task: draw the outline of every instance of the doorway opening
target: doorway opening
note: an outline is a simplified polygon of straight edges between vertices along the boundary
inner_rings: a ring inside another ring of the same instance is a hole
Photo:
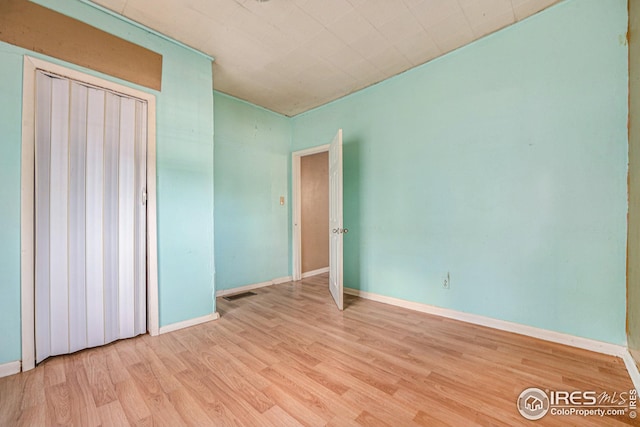
[[[329,144],[295,152],[292,157],[293,203],[293,280],[295,281],[318,274],[328,272],[329,268],[329,199],[329,181],[328,162]]]
[[[302,280],[302,200],[301,166],[303,157],[319,153],[328,152],[328,205],[329,215],[328,228],[325,228],[325,232],[329,237],[329,290],[339,310],[343,310],[343,239],[348,230],[343,223],[343,190],[342,129],[338,129],[337,133],[330,144],[292,153],[292,168],[293,234],[292,250],[293,280]]]
[[[329,189],[328,152],[326,151],[301,157],[300,172],[301,238],[301,268],[302,278],[305,278],[329,272]]]

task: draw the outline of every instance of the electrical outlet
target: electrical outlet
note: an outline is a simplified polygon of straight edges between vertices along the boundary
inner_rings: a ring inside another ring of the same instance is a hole
[[[450,274],[451,273],[447,272],[446,276],[443,281],[443,288],[446,289],[450,289],[451,282],[450,281]]]

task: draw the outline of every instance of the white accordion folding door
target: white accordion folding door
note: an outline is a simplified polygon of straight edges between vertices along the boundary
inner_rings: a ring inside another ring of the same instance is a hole
[[[69,353],[146,333],[146,183],[147,107],[146,102],[38,70],[36,78],[35,203],[35,323],[36,363],[50,356]]]

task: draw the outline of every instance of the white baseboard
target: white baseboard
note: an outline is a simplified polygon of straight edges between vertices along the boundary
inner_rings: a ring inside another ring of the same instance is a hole
[[[290,282],[292,281],[292,276],[283,276],[285,277],[277,278],[272,280],[274,286],[275,285]]]
[[[19,373],[21,370],[21,362],[19,361],[12,361],[14,362],[3,363],[5,364],[0,364],[0,378],[8,376]]]
[[[322,268],[314,270],[307,272],[302,273],[301,279],[302,278],[303,279],[314,276],[322,274],[329,272],[329,267],[324,267],[326,268]]]
[[[629,351],[625,349],[625,352],[622,358],[636,390],[640,393],[640,372],[636,363]]]
[[[524,335],[544,340],[605,354],[624,358],[628,352],[625,346],[618,345],[539,328],[478,315],[400,299],[377,294],[350,288],[344,288],[344,293],[376,301],[417,311],[488,327]]]
[[[268,281],[252,284],[242,286],[229,289],[225,289],[216,291],[216,297],[221,297],[226,295],[235,294],[252,290],[264,287],[275,285],[292,281],[292,276],[284,276],[286,277],[276,278]]]
[[[219,313],[215,312],[210,314],[200,317],[183,321],[160,327],[159,330],[159,334],[162,334],[178,330],[192,326],[219,319]]]

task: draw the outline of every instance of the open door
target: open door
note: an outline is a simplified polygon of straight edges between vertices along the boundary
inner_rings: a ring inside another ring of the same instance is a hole
[[[329,230],[330,234],[329,285],[331,294],[340,310],[343,310],[343,234],[349,231],[343,228],[343,175],[342,152],[342,129],[339,129],[329,148]]]

